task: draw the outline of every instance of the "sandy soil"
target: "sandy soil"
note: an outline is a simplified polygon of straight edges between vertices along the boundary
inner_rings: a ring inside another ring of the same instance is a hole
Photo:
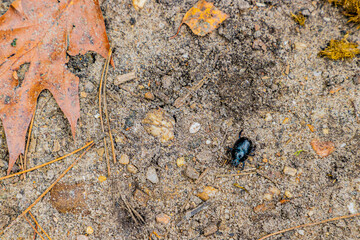
[[[70,152],[92,140],[97,143],[60,182],[72,188],[69,194],[78,191],[82,204],[74,211],[58,207],[55,193],[48,194],[31,211],[52,239],[150,239],[158,239],[154,232],[164,239],[257,239],[269,233],[301,224],[359,212],[360,186],[359,143],[360,91],[359,59],[335,62],[318,57],[318,53],[332,38],[340,40],[347,31],[352,31],[348,40],[359,41],[360,32],[335,8],[324,1],[287,0],[263,1],[226,0],[213,2],[217,7],[231,16],[216,31],[204,37],[195,36],[187,26],[183,26],[178,37],[168,40],[176,31],[186,11],[196,4],[195,0],[178,1],[148,0],[143,10],[136,12],[130,1],[106,0],[101,4],[109,38],[114,47],[115,69],[110,69],[107,86],[109,110],[117,157],[126,154],[135,170],[121,163],[111,164],[112,176],[102,183],[97,178],[107,175],[98,108],[97,92],[104,59],[93,53],[73,58],[68,67],[80,77],[81,115],[75,143],[72,138],[69,124],[49,92],[43,92],[39,98],[30,150],[30,166],[38,165]],[[26,179],[14,178],[0,182],[0,229],[7,225],[39,196],[76,157],[72,157],[28,174]],[[352,218],[288,232],[270,239],[360,239],[360,218]],[[244,170],[257,167],[263,175],[255,174],[232,176],[242,170],[223,163],[230,158],[226,150],[234,144],[241,129],[256,146],[255,156],[249,159]],[[168,117],[174,120],[174,139],[164,143],[147,132],[143,120],[148,112],[159,108],[163,109]],[[33,239],[33,229],[22,219],[0,239]],[[335,152],[322,159],[311,148],[310,142],[316,138],[335,143]],[[186,213],[205,203],[197,196],[206,187],[212,187],[210,197],[204,209],[190,218],[184,220]],[[185,94],[206,76],[208,77],[200,89],[192,93],[183,106],[175,108],[174,101]],[[1,139],[0,176],[5,175],[7,166],[7,149],[4,132]],[[291,19],[290,12],[302,11],[307,16],[306,27],[300,27]],[[136,79],[120,86],[115,84],[119,75],[136,71]],[[135,223],[121,197],[145,220]],[[6,11],[12,1],[4,0],[0,4],[0,15]],[[200,129],[192,134],[189,128],[195,123],[200,123]],[[178,166],[176,160],[183,157],[185,166]],[[86,237],[87,227],[92,227],[94,232]],[[154,95],[153,99],[144,98],[148,91]],[[158,218],[165,213],[170,219],[168,224],[166,217]],[[310,131],[308,125],[313,126],[314,132]],[[247,190],[236,187],[235,183]],[[202,178],[196,181],[200,173]]]

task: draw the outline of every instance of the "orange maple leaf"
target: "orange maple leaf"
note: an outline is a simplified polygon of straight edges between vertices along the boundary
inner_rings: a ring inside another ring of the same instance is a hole
[[[46,89],[50,91],[70,123],[74,138],[77,121],[80,115],[80,107],[78,93],[79,78],[70,72],[66,67],[68,60],[67,54],[72,55],[84,54],[89,51],[94,51],[106,58],[110,46],[106,33],[103,17],[97,0],[15,0],[5,14],[0,17],[0,115],[6,135],[9,152],[9,163],[8,174],[9,174],[18,156],[24,152],[25,136],[34,111],[39,94]],[[23,81],[19,82],[15,73],[25,62],[30,64]]]
[[[230,16],[224,13],[216,8],[212,3],[206,2],[205,0],[201,0],[186,13],[180,25],[176,34],[169,39],[176,37],[178,34],[182,25],[182,24],[186,24],[190,27],[194,34],[201,36],[204,36],[209,33],[216,29],[221,23]]]

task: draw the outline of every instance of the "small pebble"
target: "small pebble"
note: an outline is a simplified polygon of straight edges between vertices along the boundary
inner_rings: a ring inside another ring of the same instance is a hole
[[[274,196],[268,193],[266,193],[265,195],[264,193],[263,199],[267,201],[271,201],[273,197]]]
[[[126,154],[121,154],[119,161],[120,164],[124,164],[125,165],[129,164],[130,160],[129,162],[129,156]]]
[[[93,92],[94,88],[94,84],[88,81],[85,83],[85,92],[89,93]]]
[[[201,127],[201,124],[197,122],[196,122],[192,124],[189,129],[189,132],[193,134],[199,131]]]
[[[181,167],[185,165],[186,163],[185,158],[183,157],[181,157],[177,159],[177,163],[176,161],[178,167]]]
[[[138,171],[137,167],[133,166],[135,165],[130,164],[128,165],[127,166],[127,171],[131,173],[136,174]]]
[[[356,207],[354,202],[350,202],[347,206],[349,211],[351,214],[355,214],[357,212]]]
[[[162,80],[162,86],[167,89],[168,89],[172,86],[173,78],[171,76],[167,76],[167,75],[163,77]]]
[[[104,148],[100,148],[96,150],[99,156],[102,157],[105,151]]]
[[[299,230],[297,231],[300,235],[304,235],[305,233],[305,231],[303,230]]]
[[[99,176],[98,179],[99,182],[101,183],[107,180],[107,177],[103,176]]]
[[[211,144],[211,140],[206,140],[205,144],[206,142],[206,146],[207,145]]]
[[[219,190],[215,188],[210,186],[206,186],[201,193],[197,194],[197,195],[201,200],[206,201],[215,195],[218,191]]]
[[[88,240],[89,238],[85,235],[78,235],[76,239],[77,240]]]
[[[160,142],[164,143],[173,139],[174,139],[174,129],[175,121],[173,117],[166,113],[163,109],[159,108],[160,109],[154,109],[149,111],[146,115],[146,116],[142,122],[147,133],[160,138]]]
[[[278,188],[274,187],[270,187],[269,190],[270,193],[277,196],[280,195],[281,192]]]
[[[149,201],[149,196],[145,193],[142,191],[138,189],[136,189],[134,193],[134,198],[137,203],[144,207],[146,207],[147,203],[148,199]]]
[[[146,173],[146,178],[151,182],[155,184],[157,184],[159,181],[159,179],[157,175],[156,169],[153,167],[149,167]]]
[[[138,11],[144,8],[144,6],[147,0],[133,0],[132,2],[135,9]]]
[[[90,235],[93,234],[94,231],[92,227],[90,226],[88,226],[86,230],[86,233]]]
[[[295,50],[299,50],[299,51],[303,50],[307,48],[307,45],[304,43],[297,42],[295,43],[294,44]]]
[[[60,148],[60,144],[58,140],[56,140],[54,141],[53,152],[58,152],[59,151],[61,147]]]
[[[207,226],[204,230],[204,236],[208,236],[214,234],[218,229],[216,224],[214,224]]]
[[[265,121],[271,121],[273,119],[270,113],[267,113],[265,119]]]
[[[166,214],[162,213],[160,215],[159,213],[156,217],[156,222],[161,223],[167,225],[170,221],[171,217]]]
[[[144,99],[150,100],[154,100],[155,99],[154,95],[150,92],[146,92],[148,93],[145,93],[144,97],[146,98]]]
[[[185,175],[191,179],[194,180],[198,179],[200,174],[193,168],[189,166],[188,165],[185,171]]]
[[[284,195],[288,198],[292,198],[293,196],[293,194],[288,191],[285,191]]]
[[[285,167],[283,171],[286,175],[295,176],[296,176],[297,170],[297,169],[286,166]]]

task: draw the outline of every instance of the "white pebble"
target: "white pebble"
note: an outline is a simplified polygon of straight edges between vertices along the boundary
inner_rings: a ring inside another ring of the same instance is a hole
[[[347,207],[348,207],[348,209],[351,214],[355,214],[357,211],[356,212],[356,207],[354,202],[350,202]]]
[[[193,123],[190,127],[189,132],[193,134],[199,131],[201,127],[201,124],[197,122]]]
[[[154,167],[150,167],[147,171],[146,176],[147,179],[151,182],[155,184],[159,182],[159,179],[157,175],[156,170]]]

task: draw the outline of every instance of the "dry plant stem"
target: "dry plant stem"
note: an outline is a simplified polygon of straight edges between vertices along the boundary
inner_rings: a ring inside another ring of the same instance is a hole
[[[276,232],[270,234],[263,237],[257,240],[263,240],[272,236],[273,236],[286,232],[291,231],[300,228],[302,228],[317,225],[325,223],[339,220],[351,218],[360,216],[360,213],[356,213],[356,214],[347,215],[339,217],[332,218],[317,222],[304,224],[293,227]]]
[[[27,168],[27,157],[29,146],[29,144],[31,140],[31,135],[34,121],[36,110],[36,106],[35,108],[32,119],[30,125],[28,135],[25,151],[24,158],[24,169],[22,170],[26,170]],[[26,173],[23,174],[24,178],[26,178]]]
[[[123,195],[121,195],[121,198],[123,201],[128,210],[128,211],[130,214],[135,223],[137,224],[138,222],[131,209],[128,203],[127,202],[127,201]]]
[[[180,108],[193,93],[200,89],[208,78],[208,75],[206,75],[206,76],[190,89],[188,93],[183,96],[176,99],[173,105],[174,106],[177,108]]]
[[[34,217],[30,211],[28,212],[31,217],[35,223],[46,236],[49,240],[52,240],[50,237],[41,226],[37,221],[35,217]]]
[[[30,211],[48,192],[66,175],[66,173],[70,171],[74,166],[87,152],[94,144],[93,143],[74,161],[53,183],[52,183],[35,201],[25,210],[14,220],[2,231],[0,232],[0,236],[2,235],[11,227],[17,222],[17,220],[26,215],[26,213]]]
[[[102,101],[103,87],[103,83],[106,67],[109,63],[111,58],[110,57],[112,53],[112,50],[110,49],[109,48],[108,57],[105,64],[103,69],[99,86],[99,110],[101,126],[102,132],[105,133],[103,120],[102,115]],[[105,155],[107,164],[107,168],[108,176],[112,175],[111,174],[110,169],[110,165],[108,153],[106,138],[106,136],[104,136],[103,141],[104,141]]]
[[[174,38],[179,34],[181,27],[183,24],[183,22],[181,22],[180,26],[178,28],[177,32],[174,36],[170,37],[169,36],[169,40]]]
[[[40,237],[42,240],[45,240],[39,232],[31,223],[28,218],[24,215],[23,217],[25,218],[25,219],[34,230]]]
[[[107,123],[110,140],[112,153],[113,161],[115,165],[116,161],[116,157],[114,144],[113,137],[111,131],[110,124],[110,120],[108,114],[107,105],[106,90],[106,86],[108,69],[110,61],[110,60],[107,61],[107,62],[105,74],[103,87],[104,101],[104,109],[106,120]],[[112,52],[110,48],[110,50],[109,59],[111,59]]]
[[[76,153],[82,150],[92,144],[93,144],[93,141],[91,141],[84,146],[72,152],[61,157],[48,162],[23,171],[2,177],[1,176],[0,181],[6,179],[28,172],[35,170],[53,163],[59,161]]]

